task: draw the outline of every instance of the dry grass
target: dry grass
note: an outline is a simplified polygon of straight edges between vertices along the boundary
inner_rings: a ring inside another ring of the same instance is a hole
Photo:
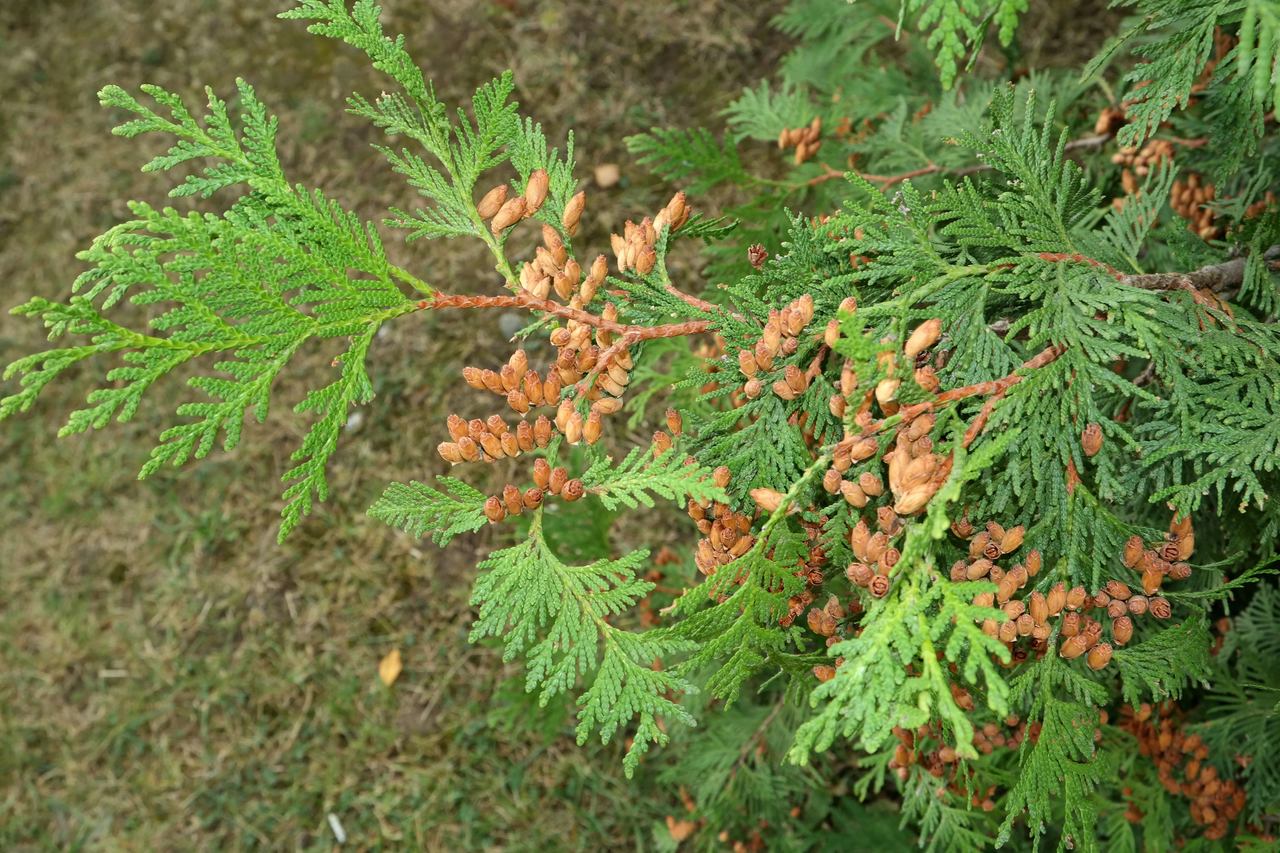
[[[373,357],[379,395],[335,459],[332,500],[283,547],[273,544],[279,477],[302,426],[287,412],[326,353],[314,352],[279,389],[282,400],[266,425],[248,428],[243,449],[141,484],[134,477],[164,416],[183,397],[176,382],[132,422],[101,434],[58,440],[52,436],[91,378],[72,378],[0,434],[0,847],[43,848],[311,847],[330,843],[330,811],[359,848],[398,842],[431,847],[538,849],[645,846],[664,804],[639,802],[623,783],[615,748],[580,751],[572,745],[567,713],[536,713],[493,650],[467,646],[467,595],[480,538],[442,554],[366,520],[362,512],[385,482],[430,474],[443,411],[478,408],[454,377],[458,365],[503,349],[500,317],[464,325],[416,318],[389,330]],[[360,56],[270,17],[284,3],[118,0],[15,1],[0,6],[0,255],[5,309],[33,294],[60,296],[79,269],[73,253],[126,214],[124,199],[163,200],[165,180],[136,172],[151,147],[114,138],[93,94],[106,83],[156,82],[195,98],[205,82],[225,93],[242,73],[281,116],[286,165],[295,179],[315,184],[370,217],[414,199],[368,147],[375,133],[340,110],[349,91],[377,92],[384,86]],[[724,0],[591,4],[390,0],[388,15],[452,101],[509,65],[516,70],[526,111],[543,118],[553,139],[574,126],[584,175],[594,163],[623,160],[621,137],[654,124],[715,123],[714,113],[781,48],[764,26],[774,6]],[[396,246],[396,259],[454,291],[491,287],[483,257],[469,246]],[[591,194],[595,242],[624,215],[651,207],[662,189],[625,169],[622,185]],[[40,330],[8,316],[0,318],[0,362],[36,347]],[[376,682],[376,661],[393,646],[403,650],[406,668],[392,691]]]

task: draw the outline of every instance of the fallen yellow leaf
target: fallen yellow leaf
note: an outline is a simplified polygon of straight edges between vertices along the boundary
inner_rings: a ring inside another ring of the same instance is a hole
[[[698,829],[698,824],[693,821],[677,819],[669,814],[666,818],[666,824],[672,839],[678,843],[687,839]]]
[[[400,651],[397,649],[393,649],[379,662],[378,672],[379,676],[383,683],[389,687],[393,684],[402,672],[402,660]]]

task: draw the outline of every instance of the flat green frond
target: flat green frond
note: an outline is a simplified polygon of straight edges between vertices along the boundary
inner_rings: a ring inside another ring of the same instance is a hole
[[[477,530],[485,524],[484,506],[487,496],[464,482],[451,477],[441,476],[436,479],[443,489],[437,490],[416,481],[390,484],[368,511],[370,516],[402,530],[414,537],[430,536],[437,545],[443,546],[460,534]]]
[[[629,776],[651,743],[666,744],[668,737],[658,720],[695,723],[690,713],[668,695],[692,690],[690,685],[667,669],[653,666],[657,658],[689,650],[689,643],[660,632],[629,633],[606,620],[634,606],[654,585],[636,577],[636,570],[647,562],[648,552],[636,551],[618,560],[602,560],[588,565],[570,566],[557,559],[542,536],[541,516],[537,515],[525,542],[493,553],[480,565],[471,603],[480,609],[470,635],[473,642],[490,636],[502,638],[505,661],[523,656],[527,662],[526,690],[538,692],[542,705],[581,682],[586,686],[579,699],[578,740],[583,743],[596,731],[604,743],[635,720],[634,740],[624,763]]]

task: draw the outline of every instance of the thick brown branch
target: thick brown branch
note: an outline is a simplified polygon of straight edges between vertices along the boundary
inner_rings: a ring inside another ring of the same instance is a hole
[[[1121,276],[1119,280],[1128,285],[1148,290],[1208,289],[1218,293],[1238,287],[1243,281],[1246,259],[1242,256],[1221,263],[1208,265],[1192,272],[1153,273]],[[1272,246],[1263,256],[1268,259],[1280,252],[1280,246]]]
[[[551,300],[539,299],[524,293],[514,295],[486,296],[439,294],[430,300],[423,300],[419,305],[424,309],[520,308],[548,313],[566,319],[572,319],[590,326],[630,336],[636,341],[698,334],[708,330],[710,323],[705,320],[697,320],[653,326],[630,325],[612,321],[585,311],[564,306]]]

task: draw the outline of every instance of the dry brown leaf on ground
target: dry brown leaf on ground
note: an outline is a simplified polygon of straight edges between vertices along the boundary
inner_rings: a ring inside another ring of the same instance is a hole
[[[402,658],[399,649],[393,649],[383,657],[379,664],[378,671],[379,677],[384,684],[390,688],[402,672]]]

